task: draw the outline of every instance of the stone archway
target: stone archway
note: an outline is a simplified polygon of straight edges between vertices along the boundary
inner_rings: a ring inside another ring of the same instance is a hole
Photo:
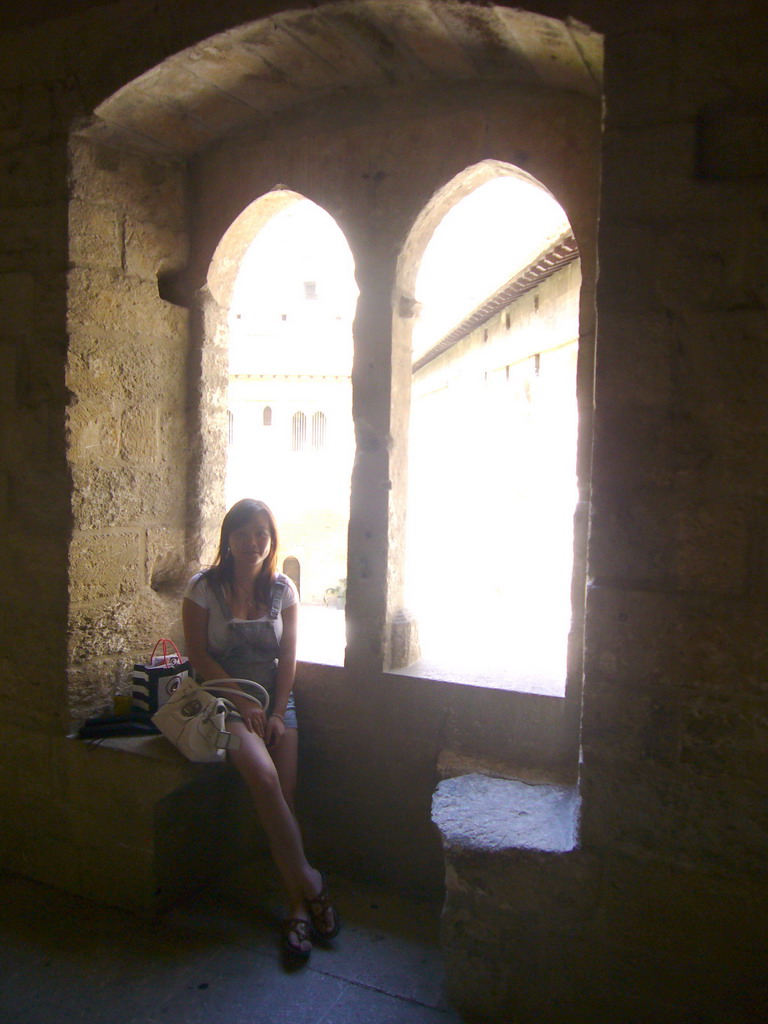
[[[201,480],[217,477],[216,462],[227,458],[226,505],[252,493],[265,500],[277,518],[281,552],[294,554],[301,561],[304,628],[300,637],[299,658],[319,661],[328,644],[313,648],[309,637],[323,635],[322,623],[316,621],[325,591],[346,576],[350,480],[354,450],[351,401],[352,325],[357,296],[352,254],[344,234],[326,210],[296,192],[278,188],[258,198],[239,215],[219,243],[209,269],[207,286],[196,295],[211,336],[202,339],[204,348],[223,338],[230,353],[227,406],[237,425],[227,450],[210,446],[207,465],[198,467]],[[217,378],[202,385],[210,416],[221,418]],[[202,423],[203,431],[221,430],[222,424]],[[334,656],[335,663],[343,657],[343,642]],[[265,432],[263,418],[268,409],[270,426]]]
[[[215,463],[217,435],[200,430],[210,392],[201,383],[221,372],[222,354],[209,312],[193,309],[215,249],[227,228],[249,203],[235,189],[201,211],[197,203],[200,159],[245,135],[295,130],[311,119],[317,167],[300,164],[295,146],[289,187],[311,197],[335,215],[358,257],[379,231],[380,255],[360,262],[363,285],[381,293],[364,295],[358,327],[358,393],[369,395],[382,366],[398,381],[406,369],[391,341],[388,321],[397,252],[436,181],[431,167],[413,185],[413,195],[379,214],[377,225],[361,213],[383,190],[376,168],[350,172],[342,190],[334,164],[320,160],[332,126],[343,116],[349,127],[350,168],[365,155],[350,139],[366,137],[369,110],[444,102],[454,95],[466,103],[519,90],[525,107],[533,94],[561,89],[573,104],[595,108],[599,102],[601,38],[589,29],[502,6],[430,0],[407,6],[385,0],[375,4],[329,3],[312,10],[293,10],[231,29],[176,54],[100,102],[90,123],[79,125],[72,138],[73,189],[69,295],[69,448],[75,517],[70,576],[70,690],[79,708],[104,702],[130,658],[149,644],[158,629],[173,631],[179,585],[201,549],[201,523],[218,516],[216,474],[208,486],[190,466]],[[362,503],[350,530],[357,546],[358,579],[349,578],[350,594],[362,610],[355,630],[362,649],[379,658],[386,617],[397,610],[397,560],[389,557],[400,543],[403,478],[389,440],[402,432],[402,401],[386,399],[371,419],[357,413],[361,455],[357,491],[377,498]],[[149,429],[142,413],[158,379],[163,381],[163,402]],[[276,185],[273,179],[253,185],[250,198]],[[388,578],[389,598],[381,596],[381,576]],[[358,207],[353,217],[344,207],[347,199]]]
[[[413,671],[458,680],[479,675],[490,685],[508,686],[517,678],[561,696],[567,675],[565,651],[570,605],[579,624],[583,616],[583,555],[574,567],[577,585],[572,587],[573,528],[576,431],[573,404],[576,400],[577,300],[594,305],[594,290],[581,287],[581,259],[564,210],[541,181],[507,162],[489,159],[465,169],[435,193],[415,222],[398,264],[399,307],[392,323],[396,346],[412,354],[415,394],[421,398],[412,408],[411,473],[409,520],[421,523],[417,531],[409,530],[409,602],[422,620],[422,636],[433,635],[432,646],[425,644],[425,662]],[[452,522],[462,511],[473,556],[475,585],[488,595],[487,624],[500,617],[480,652],[456,629],[441,639],[442,656],[434,649],[444,621],[450,621],[450,606],[440,613],[441,602],[451,591],[451,567],[441,554],[452,547],[455,537]],[[449,275],[446,300],[449,307],[471,278],[478,287],[477,266],[493,274],[486,253],[493,252],[495,264],[510,271],[489,284],[477,306],[463,309],[466,319],[437,320],[417,279],[446,238],[444,226],[483,195],[495,197],[492,216],[486,199],[473,211],[473,233],[441,268],[441,276]],[[574,642],[569,668],[571,680],[579,680],[581,646]],[[536,403],[532,405],[532,385],[523,364],[523,353],[535,362]],[[534,323],[515,300],[532,293]],[[589,407],[593,395],[582,379],[581,404]],[[591,337],[583,336],[584,358],[591,364]],[[587,424],[581,432],[581,446],[591,445]],[[583,554],[585,538],[577,533],[575,549]],[[543,281],[556,272],[558,284],[552,289]],[[589,478],[580,480],[582,493],[589,494]],[[443,324],[448,333],[429,336]],[[533,467],[530,450],[540,452]],[[505,245],[494,247],[500,232]],[[539,380],[544,352],[546,369]]]
[[[566,91],[598,99],[602,89],[602,36],[575,20],[562,21],[507,5],[451,0],[378,0],[374,3],[341,0],[281,13],[229,29],[173,55],[105,98],[95,111],[99,136],[163,155],[190,158],[222,137],[274,116],[286,116],[312,99],[354,106],[353,94],[377,94],[456,82],[466,86],[477,80],[499,80],[516,89],[539,88]]]
[[[225,436],[226,426],[228,375],[228,314],[236,278],[246,250],[263,226],[274,216],[302,199],[301,195],[286,189],[277,189],[256,199],[239,214],[221,237],[208,268],[205,285],[197,290],[192,301],[193,351],[199,355],[194,364],[194,386],[196,394],[194,432],[196,439],[188,468],[191,482],[190,499],[187,504],[188,528],[186,551],[188,559],[194,563],[204,562],[223,513],[227,454]]]

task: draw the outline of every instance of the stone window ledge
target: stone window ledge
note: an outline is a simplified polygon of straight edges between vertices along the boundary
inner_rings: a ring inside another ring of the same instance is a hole
[[[438,786],[433,798],[432,819],[439,830],[446,850],[462,849],[492,853],[513,849],[557,853],[569,852],[577,848],[580,798],[576,786],[536,784],[473,773],[443,780]]]
[[[145,758],[161,761],[167,764],[202,768],[210,766],[205,764],[196,765],[183,757],[169,741],[159,734],[142,736],[118,736],[89,740],[75,736],[69,737],[89,747],[122,752]]]
[[[482,687],[493,689],[531,694],[536,696],[565,697],[565,677],[555,678],[542,673],[517,673],[507,670],[503,672],[492,669],[466,670],[458,669],[425,659],[421,659],[406,667],[390,670],[392,674],[413,678]]]

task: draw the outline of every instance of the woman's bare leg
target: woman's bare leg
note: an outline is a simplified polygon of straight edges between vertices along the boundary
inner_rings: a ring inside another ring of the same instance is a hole
[[[298,730],[287,728],[280,743],[276,748],[268,748],[275,765],[286,802],[295,816],[295,796],[297,780],[298,746]],[[331,930],[334,925],[334,913],[331,909],[323,915],[324,929]],[[310,899],[317,896],[321,890],[322,880],[318,873],[317,885],[308,897],[305,891],[305,897]]]
[[[294,729],[287,729],[284,733],[281,742],[275,747],[268,749],[276,768],[286,802],[295,816],[295,797],[297,782],[298,748],[298,731]]]
[[[305,855],[299,826],[284,794],[277,768],[261,738],[248,730],[240,723],[232,722],[229,729],[241,737],[240,750],[231,752],[229,757],[249,787],[260,820],[266,832],[274,861],[283,880],[290,904],[289,917],[310,920],[304,901],[315,895],[322,882],[321,874],[309,864]],[[285,754],[290,754],[290,747]]]

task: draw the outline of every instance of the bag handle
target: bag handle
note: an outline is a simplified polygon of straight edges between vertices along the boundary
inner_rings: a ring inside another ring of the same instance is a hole
[[[244,697],[249,700],[260,705],[266,713],[270,702],[270,696],[268,692],[262,685],[251,680],[227,677],[222,679],[209,680],[204,683],[196,684],[202,689],[211,692],[216,696],[222,693],[232,694],[239,697]],[[249,693],[241,688],[243,685],[256,692]]]
[[[154,657],[158,647],[162,644],[163,652],[162,656],[164,664],[168,666],[168,659],[173,656],[168,654],[168,645],[174,650],[179,665],[183,660],[181,654],[173,641],[166,638],[162,638],[157,641],[150,655],[149,664],[152,665]]]

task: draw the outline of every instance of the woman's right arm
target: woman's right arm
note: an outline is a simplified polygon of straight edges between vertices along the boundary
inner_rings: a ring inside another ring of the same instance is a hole
[[[186,647],[186,653],[196,673],[204,680],[226,678],[228,674],[210,655],[208,651],[208,623],[209,611],[188,598],[184,598],[182,604],[182,618]]]

